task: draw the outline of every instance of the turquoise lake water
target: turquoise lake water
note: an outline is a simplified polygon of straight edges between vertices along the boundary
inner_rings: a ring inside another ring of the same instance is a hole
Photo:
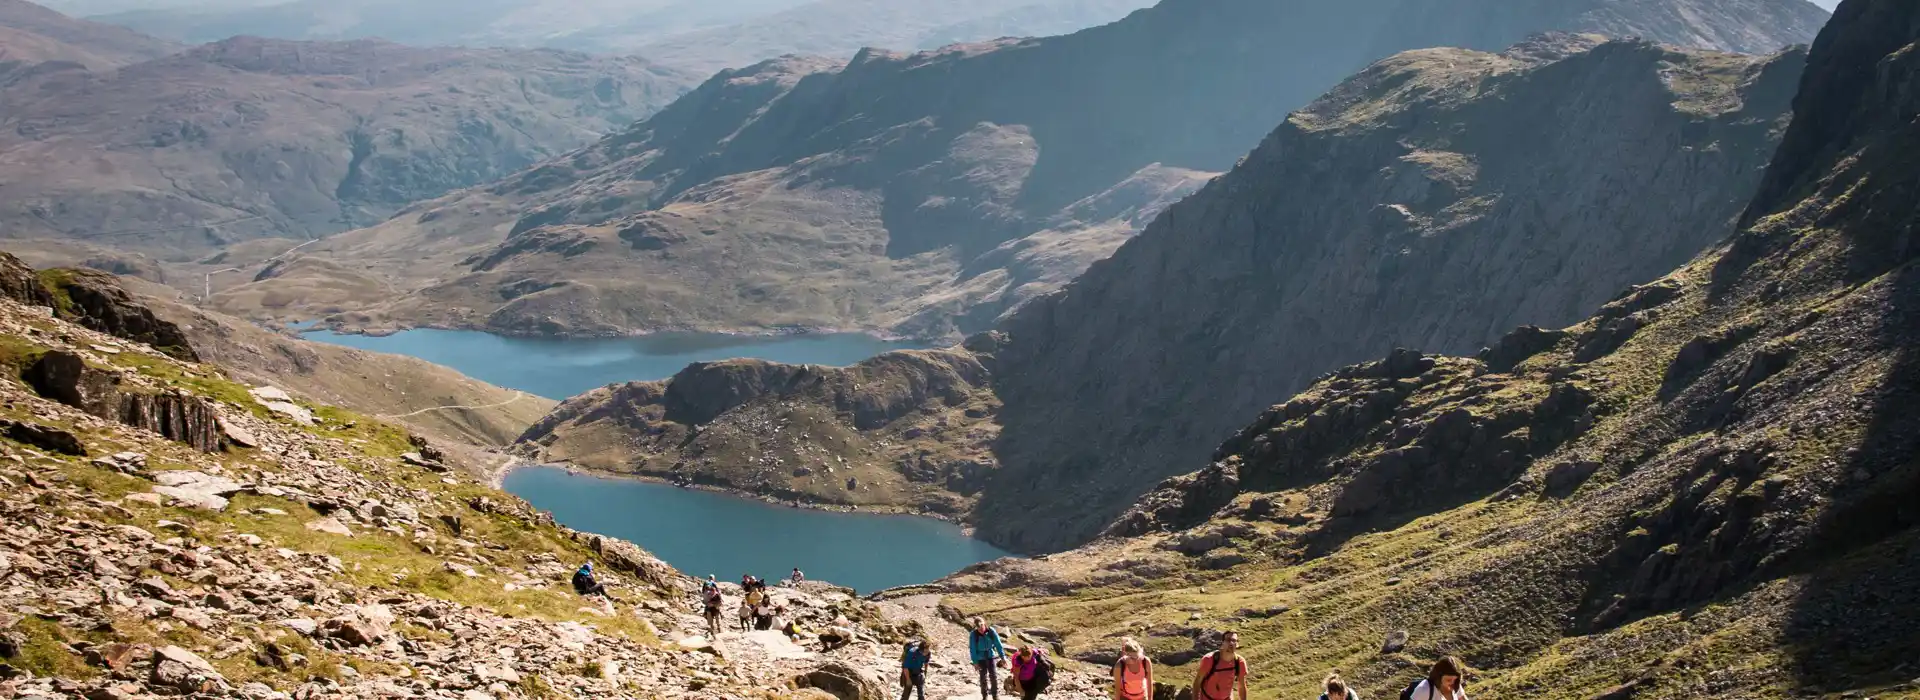
[[[551,511],[561,523],[578,530],[600,533],[636,542],[687,574],[736,581],[746,572],[771,580],[785,578],[793,567],[800,567],[810,579],[825,580],[866,593],[884,588],[932,581],[973,563],[1008,556],[1007,552],[965,535],[957,525],[922,517],[830,512],[776,505],[733,496],[635,480],[572,474],[560,468],[536,467],[515,470],[506,478],[506,489],[539,508]]]
[[[612,383],[666,379],[690,363],[745,357],[786,363],[846,366],[891,350],[926,347],[916,343],[888,341],[861,334],[808,334],[777,336],[740,336],[704,333],[668,333],[626,338],[517,338],[463,330],[415,329],[380,337],[317,331],[302,334],[306,339],[419,358],[451,368],[488,383],[560,400]]]
[[[565,469],[540,467],[515,470],[503,486],[571,528],[632,540],[688,574],[738,581],[743,572],[776,580],[798,565],[811,577],[867,591],[934,580],[974,563],[1007,555],[1002,550],[966,536],[958,526],[930,518],[830,512],[773,505],[747,498],[633,480],[569,474]],[[780,362],[846,366],[890,350],[923,346],[849,334],[748,337],[711,334],[670,334],[614,339],[544,339],[503,337],[480,332],[420,329],[379,337],[308,331],[307,339],[421,358],[487,382],[559,400],[611,383],[666,379],[690,363],[748,356]]]

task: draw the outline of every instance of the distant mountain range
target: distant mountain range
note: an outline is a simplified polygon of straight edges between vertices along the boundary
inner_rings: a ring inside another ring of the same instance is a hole
[[[381,41],[311,42],[242,38],[187,49],[112,26],[68,18],[20,0],[0,0],[0,94],[7,128],[0,135],[0,226],[6,237],[72,239],[152,251],[173,258],[201,254],[236,240],[265,236],[312,237],[377,222],[408,203],[500,177],[624,127],[669,103],[692,84],[691,76],[634,58],[612,58],[549,50],[414,48]]]
[[[244,34],[287,39],[334,40],[377,37],[417,46],[547,47],[603,53],[638,54],[654,61],[704,74],[790,53],[845,58],[867,46],[906,50],[999,37],[1060,34],[1116,19],[1151,2],[1145,0],[664,0],[292,0],[283,2],[214,2],[128,9],[94,18],[181,42],[202,43]]]
[[[371,326],[429,324],[542,334],[615,334],[654,329],[852,328],[948,339],[990,327],[1018,305],[1058,287],[1113,250],[1166,206],[1233,164],[1294,110],[1367,64],[1401,50],[1444,44],[1499,50],[1540,30],[1580,30],[1740,51],[1769,51],[1810,38],[1827,16],[1803,0],[1666,0],[1654,4],[1588,0],[1528,6],[1480,1],[1169,0],[1118,22],[1065,36],[964,45],[912,55],[868,50],[850,62],[793,57],[721,73],[649,121],[505,180],[418,205],[388,222],[326,241],[219,303],[234,314],[316,314],[342,310]],[[275,289],[306,289],[345,272],[357,287],[381,294],[261,310],[261,298],[301,297]]]

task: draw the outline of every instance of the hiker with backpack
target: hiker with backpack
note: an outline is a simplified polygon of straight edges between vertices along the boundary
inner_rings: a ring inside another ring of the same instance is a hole
[[[605,589],[604,585],[599,582],[594,572],[592,561],[587,561],[573,574],[572,584],[578,594],[585,596],[597,595],[612,599]]]
[[[1153,678],[1151,660],[1145,656],[1143,647],[1130,636],[1122,639],[1122,649],[1120,657],[1116,660],[1113,671],[1115,690],[1114,695],[1119,700],[1152,700]]]
[[[710,637],[717,639],[721,630],[720,622],[723,605],[723,597],[718,585],[703,587],[703,610]]]
[[[1030,645],[1017,651],[1012,660],[1009,677],[1016,682],[1021,700],[1036,700],[1051,682],[1053,671],[1053,664],[1038,645]]]
[[[987,625],[983,618],[977,616],[972,618],[969,638],[970,656],[978,674],[981,697],[985,700],[990,696],[995,700],[999,698],[999,681],[997,669],[1004,664],[1007,655],[999,633]]]
[[[1229,630],[1223,634],[1218,650],[1202,656],[1192,687],[1193,700],[1234,700],[1236,689],[1240,700],[1250,700],[1246,684],[1248,669],[1245,659],[1237,655],[1238,634]]]
[[[1409,686],[1400,693],[1401,700],[1468,700],[1464,690],[1464,672],[1465,666],[1457,657],[1447,656],[1435,662],[1430,669],[1427,677]]]
[[[926,639],[916,638],[908,641],[904,647],[901,659],[901,682],[903,693],[900,700],[910,700],[917,690],[920,700],[926,700],[925,689],[925,678],[926,668],[932,657],[932,647]]]
[[[1324,693],[1320,696],[1320,700],[1360,700],[1358,693],[1354,690],[1335,672],[1328,675],[1323,681]]]

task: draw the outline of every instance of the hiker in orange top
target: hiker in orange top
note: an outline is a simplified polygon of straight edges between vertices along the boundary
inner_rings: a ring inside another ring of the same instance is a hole
[[[1248,672],[1246,661],[1237,656],[1237,632],[1228,631],[1224,633],[1219,649],[1204,656],[1201,660],[1192,687],[1194,700],[1233,700],[1236,689],[1240,700],[1250,700],[1246,684]]]
[[[1122,654],[1114,664],[1113,673],[1115,688],[1114,697],[1118,700],[1152,700],[1153,678],[1151,660],[1145,656],[1143,647],[1130,636],[1122,639]]]

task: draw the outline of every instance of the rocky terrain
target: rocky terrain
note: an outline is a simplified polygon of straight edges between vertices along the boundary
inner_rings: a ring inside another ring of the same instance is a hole
[[[1051,290],[1112,250],[1164,207],[1232,165],[1289,113],[1371,62],[1403,50],[1443,44],[1495,51],[1544,30],[1598,31],[1721,49],[1767,52],[1811,37],[1825,14],[1801,0],[1668,0],[1627,4],[1586,0],[1514,12],[1507,3],[1455,0],[1415,12],[1392,2],[1170,0],[1114,23],[1059,37],[962,45],[913,55],[867,50],[850,61],[789,57],[719,74],[653,119],[502,181],[415,206],[389,221],[301,251],[301,259],[220,300],[220,308],[237,316],[268,320],[351,306],[340,322],[360,327],[430,324],[517,333],[595,335],[678,328],[761,331],[787,327],[858,329],[951,339],[988,327],[1024,301]],[[361,292],[315,304],[263,305],[263,297],[293,298],[344,273]]]
[[[693,609],[695,583],[630,543],[566,529],[509,495],[487,488],[433,442],[376,419],[289,396],[275,387],[247,387],[210,365],[186,362],[140,341],[133,326],[78,326],[61,292],[8,256],[0,263],[0,511],[9,526],[0,535],[0,697],[449,698],[649,697],[864,700],[886,695],[900,640],[915,633],[942,641],[932,689],[944,698],[966,695],[956,628],[926,597],[879,605],[822,582],[775,590],[773,597],[808,630],[843,629],[853,643],[826,650],[810,633],[793,641],[778,632],[728,632],[711,639]],[[584,560],[596,561],[615,598],[583,598],[572,592],[567,579]],[[1066,670],[1055,696],[1072,700],[1096,699],[1097,676]],[[144,306],[122,301],[121,317],[138,316]]]
[[[795,392],[774,373],[737,374],[738,412],[682,418],[658,409],[673,388],[613,389],[579,397],[527,435],[546,455],[600,468],[679,474],[785,497],[791,489],[832,502],[903,494],[897,505],[950,511],[955,503],[994,542],[1027,550],[1063,548],[1089,539],[1152,485],[1194,463],[1261,409],[1328,369],[1414,342],[1471,352],[1519,323],[1561,324],[1577,320],[1630,284],[1660,276],[1727,234],[1778,141],[1804,53],[1757,58],[1559,35],[1496,54],[1449,49],[1410,52],[1379,63],[1291,118],[1236,169],[1172,209],[1061,295],[1029,304],[996,332],[940,354],[944,365],[886,364],[918,385],[959,387],[954,393],[899,394],[890,383],[852,381],[852,397],[888,404],[908,397],[921,406],[883,424],[856,420],[846,393]],[[698,442],[684,437],[702,423],[751,425],[804,414],[813,434],[859,436],[811,455],[764,443],[765,430],[701,431]],[[877,485],[856,495],[819,467],[857,463],[860,483]],[[948,381],[943,365],[980,366],[964,384]],[[966,406],[991,411],[984,421],[955,413]],[[712,463],[709,454],[744,454],[751,459]],[[903,479],[922,488],[884,490]]]
[[[1256,672],[1257,696],[1304,697],[1326,669],[1337,668],[1368,697],[1388,697],[1441,653],[1466,658],[1473,697],[1659,698],[1920,697],[1920,639],[1910,627],[1920,596],[1920,416],[1915,416],[1920,247],[1914,241],[1920,195],[1920,6],[1895,0],[1848,0],[1813,47],[1788,131],[1734,234],[1663,278],[1628,290],[1579,323],[1558,329],[1519,328],[1473,358],[1401,352],[1339,370],[1263,413],[1221,445],[1203,470],[1166,481],[1115,522],[1099,543],[1042,561],[988,563],[948,581],[948,602],[964,611],[995,611],[1064,633],[1069,654],[1097,660],[1119,633],[1142,634],[1164,662],[1183,663],[1219,629],[1239,629]]]
[[[243,37],[148,60],[38,52],[34,42],[79,36],[90,53],[99,45],[141,50],[121,29],[74,20],[17,22],[23,11],[0,12],[0,47],[23,42],[33,63],[9,62],[0,89],[8,126],[0,136],[0,186],[7,193],[0,215],[6,238],[74,240],[148,252],[176,260],[198,258],[234,241],[271,236],[309,238],[376,222],[409,203],[503,176],[644,118],[685,91],[692,77],[633,58],[609,58],[549,50],[419,49],[379,41],[297,42]]]

